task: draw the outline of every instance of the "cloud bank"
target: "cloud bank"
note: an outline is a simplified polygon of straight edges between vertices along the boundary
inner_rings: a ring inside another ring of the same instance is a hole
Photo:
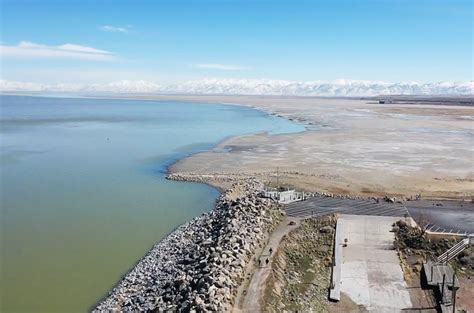
[[[142,80],[134,81],[125,80],[103,84],[45,84],[0,80],[0,91],[7,92],[31,92],[46,93],[63,92],[83,94],[106,93],[134,93],[189,94],[206,94],[251,95],[300,96],[345,97],[355,97],[385,95],[474,95],[474,82],[445,82],[427,83],[407,82],[391,83],[374,81],[338,80],[333,82],[315,81],[300,82],[296,81],[253,79],[202,79],[174,85],[163,85]]]
[[[58,58],[81,59],[85,60],[108,61],[114,60],[117,56],[113,53],[108,51],[97,49],[92,47],[68,43],[56,46],[51,46],[24,41],[22,41],[17,45],[0,45],[0,57],[3,58],[11,57],[20,58]]]

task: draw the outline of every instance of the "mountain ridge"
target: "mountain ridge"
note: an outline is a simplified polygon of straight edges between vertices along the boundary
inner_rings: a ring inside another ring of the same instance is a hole
[[[385,95],[446,95],[450,96],[457,95],[474,95],[474,81],[464,82],[439,82],[429,83],[407,82],[390,83],[381,81],[343,80],[343,79],[330,82],[326,81],[300,81],[257,79],[227,79],[207,78],[177,84],[163,85],[143,80],[123,80],[109,83],[97,84],[70,84],[66,83],[48,84],[0,80],[0,91],[7,92],[62,92],[85,93],[134,93],[151,94],[155,93],[170,94],[235,95],[296,96],[345,97],[361,97]]]

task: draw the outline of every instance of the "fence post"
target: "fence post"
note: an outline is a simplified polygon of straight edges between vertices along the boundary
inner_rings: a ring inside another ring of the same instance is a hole
[[[443,274],[442,287],[442,292],[441,296],[442,295],[441,299],[442,303],[444,303],[445,287],[445,278],[446,274]]]
[[[457,270],[456,268],[453,273],[452,284],[452,299],[453,313],[456,313],[456,293],[457,289],[455,285],[456,272]]]

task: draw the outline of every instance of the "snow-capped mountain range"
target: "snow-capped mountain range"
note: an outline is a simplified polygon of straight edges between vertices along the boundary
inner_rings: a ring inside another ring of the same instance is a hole
[[[125,80],[102,84],[88,84],[90,85],[60,83],[56,84],[45,84],[0,80],[0,92],[32,92],[92,94],[97,93],[113,93],[168,94],[198,94],[255,95],[302,96],[343,97],[352,97],[386,95],[473,95],[474,89],[474,82],[444,82],[428,83],[406,82],[392,83],[377,81],[345,80],[338,80],[330,82],[324,81],[294,81],[259,79],[203,79],[172,85],[162,85],[142,80],[134,81]]]

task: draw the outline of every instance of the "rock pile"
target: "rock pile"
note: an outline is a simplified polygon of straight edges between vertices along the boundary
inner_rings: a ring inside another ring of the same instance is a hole
[[[422,229],[418,227],[413,227],[411,226],[403,220],[398,220],[393,227],[393,231],[396,235],[397,240],[395,242],[395,247],[401,250],[406,249],[428,249],[430,246],[430,241],[428,237]]]
[[[436,237],[432,238],[420,227],[414,227],[403,220],[395,222],[392,229],[396,236],[394,243],[395,248],[400,252],[402,260],[411,271],[416,272],[420,272],[422,263],[430,259],[434,259],[452,247],[461,239],[457,237],[450,237],[438,239]],[[461,270],[458,274],[472,275],[474,272],[474,256],[471,248],[464,251],[455,258],[450,261],[451,265]]]
[[[238,180],[246,179],[250,176],[246,175],[240,175],[214,174],[206,174],[184,173],[173,173],[166,175],[166,178],[170,180],[206,183],[210,181],[227,182],[234,182]]]
[[[215,173],[206,174],[188,173],[171,173],[165,177],[170,180],[181,181],[195,182],[204,183],[231,183],[244,180],[251,179],[262,179],[262,176],[268,175],[265,173],[251,173],[247,174],[239,173],[229,173],[225,174]],[[326,192],[314,192],[310,193],[305,193],[309,196],[314,197],[327,197],[341,199],[351,199],[355,200],[364,198],[355,195],[337,194]],[[300,175],[302,173],[294,172],[285,172],[287,173]],[[374,200],[377,198],[373,198]]]
[[[254,251],[265,239],[265,234],[273,229],[284,214],[276,202],[257,196],[263,186],[255,180],[248,181],[236,183],[224,194],[219,197],[215,209],[181,226],[151,249],[148,253],[96,307],[95,311],[123,310],[128,311],[145,310],[168,311],[226,311],[230,309],[235,299],[238,287],[243,279],[245,268],[250,261]]]
[[[351,200],[364,199],[360,197],[355,195],[336,194],[326,192],[316,192],[311,195],[313,196],[322,197],[326,197],[340,199],[353,199]]]

